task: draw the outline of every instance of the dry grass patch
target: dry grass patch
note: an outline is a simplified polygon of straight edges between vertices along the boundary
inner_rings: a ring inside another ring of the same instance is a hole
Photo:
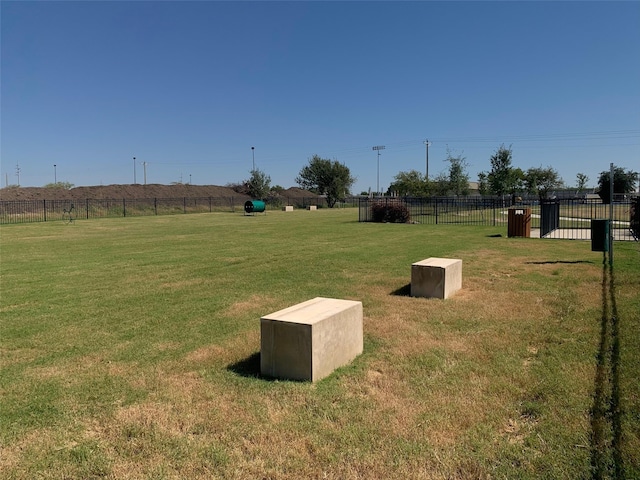
[[[3,286],[12,302],[1,306],[6,329],[2,353],[2,438],[0,469],[14,479],[48,478],[337,479],[392,478],[432,479],[505,478],[588,478],[590,473],[589,451],[575,445],[590,445],[590,417],[602,308],[602,265],[583,243],[487,237],[496,229],[357,224],[346,211],[311,216],[301,213],[295,217],[274,215],[245,219],[241,215],[183,216],[86,223],[24,251],[16,234],[2,245],[16,259]],[[320,295],[363,301],[365,350],[355,361],[316,384],[265,379],[259,374],[260,316]],[[408,297],[411,263],[430,256],[463,259],[463,288],[446,301]],[[75,245],[72,281],[55,283],[50,291],[43,271],[63,271],[69,259],[50,259],[44,251],[67,246],[70,234]],[[265,241],[260,251],[248,251],[237,239],[258,234]],[[620,303],[621,314],[634,306]],[[625,290],[619,301],[634,298]],[[623,385],[635,388],[630,376]]]

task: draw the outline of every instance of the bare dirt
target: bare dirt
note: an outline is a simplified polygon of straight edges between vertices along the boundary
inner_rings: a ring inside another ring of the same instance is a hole
[[[120,184],[116,185],[85,186],[68,189],[45,187],[8,187],[0,189],[0,200],[5,201],[30,200],[69,200],[92,199],[127,199],[196,197],[200,198],[213,197],[230,197],[251,199],[250,197],[235,191],[230,187],[207,185],[171,184],[173,185],[151,184],[144,185],[138,184]],[[281,192],[279,196],[285,199],[307,198],[316,196],[312,193],[298,188],[293,187]]]

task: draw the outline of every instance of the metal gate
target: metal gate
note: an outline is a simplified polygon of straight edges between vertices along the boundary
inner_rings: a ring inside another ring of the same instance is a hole
[[[547,235],[560,227],[560,206],[558,201],[554,200],[546,200],[541,202],[541,212],[540,228],[541,230],[540,235],[543,239]]]

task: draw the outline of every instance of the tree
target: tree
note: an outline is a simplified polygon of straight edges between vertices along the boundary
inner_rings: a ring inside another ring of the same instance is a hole
[[[528,192],[532,194],[537,194],[541,201],[548,198],[550,192],[563,186],[563,181],[556,170],[551,167],[544,168],[540,167],[538,168],[530,168],[524,175],[524,183]]]
[[[254,169],[250,171],[251,176],[246,182],[248,193],[252,198],[257,199],[265,199],[269,193],[270,189],[271,178],[265,173],[258,169]]]
[[[415,170],[408,171],[401,171],[394,177],[395,181],[389,186],[389,192],[394,192],[400,196],[406,196],[423,197],[428,195],[429,191],[428,183],[425,177],[419,172]]]
[[[578,194],[582,192],[586,187],[587,184],[589,180],[589,178],[586,174],[580,173],[579,172],[576,176],[577,184],[577,192]]]
[[[241,194],[248,195],[255,199],[265,199],[270,191],[270,184],[271,180],[270,177],[258,169],[250,170],[250,178],[239,183],[228,183],[226,186]]]
[[[486,172],[480,172],[478,175],[478,189],[480,194],[483,195],[487,195],[491,192],[490,191],[488,183],[488,176]]]
[[[436,176],[434,180],[431,184],[432,186],[432,193],[437,196],[445,196],[449,194],[450,190],[450,183],[449,176],[443,172],[441,172]]]
[[[632,192],[635,190],[635,186],[638,176],[638,172],[635,172],[629,169],[625,171],[622,167],[614,167],[613,172],[613,190],[614,194],[624,194]],[[610,171],[605,171],[600,173],[598,184],[599,189],[598,193],[605,204],[610,203]]]
[[[449,170],[449,189],[453,194],[458,196],[463,195],[468,195],[470,190],[469,187],[469,175],[465,172],[467,165],[466,158],[461,155],[455,156],[453,155],[452,151],[447,148],[447,156],[446,161],[450,163]]]
[[[495,195],[502,196],[506,194],[515,194],[518,189],[522,187],[522,182],[524,174],[521,169],[512,167],[512,147],[506,148],[503,143],[499,148],[490,158],[492,169],[486,176],[489,192]]]
[[[302,188],[310,190],[320,195],[326,195],[327,204],[331,209],[339,199],[343,199],[349,192],[356,179],[351,176],[349,168],[335,160],[324,159],[315,154],[309,161],[309,164],[302,168],[298,176],[295,181]]]

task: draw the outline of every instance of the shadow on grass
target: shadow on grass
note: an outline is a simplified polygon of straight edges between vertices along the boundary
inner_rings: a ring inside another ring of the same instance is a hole
[[[533,261],[525,262],[525,264],[534,264],[538,265],[547,264],[593,264],[593,262],[591,261],[580,260],[574,261],[569,261],[555,260],[553,261]]]
[[[231,364],[227,367],[228,370],[242,377],[257,378],[265,380],[271,380],[270,378],[262,377],[260,370],[260,352],[255,352],[250,356],[235,363]]]
[[[619,322],[615,294],[615,282],[613,266],[606,267],[606,252],[603,256],[602,291],[602,307],[600,341],[598,352],[593,403],[591,411],[591,454],[592,476],[593,480],[608,479],[623,480],[625,476],[622,454],[622,436],[619,373],[620,352],[619,331]]]
[[[254,378],[261,381],[268,382],[283,381],[304,382],[300,380],[295,380],[281,379],[263,375],[261,373],[260,357],[260,352],[255,352],[248,357],[235,363],[228,365],[227,370],[232,372],[239,376],[247,378]]]
[[[391,292],[390,294],[396,296],[407,296],[407,297],[411,296],[411,284],[409,283]]]

